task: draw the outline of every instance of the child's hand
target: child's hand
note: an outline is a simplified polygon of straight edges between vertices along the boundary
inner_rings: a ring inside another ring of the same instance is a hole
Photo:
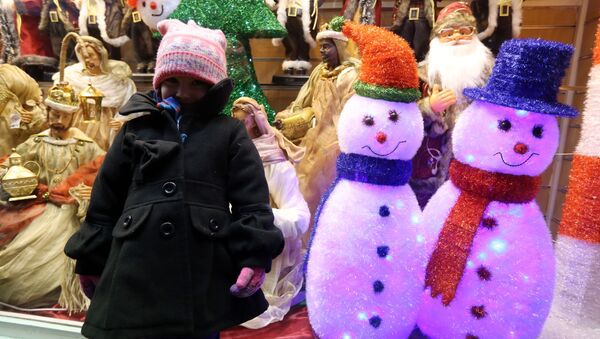
[[[100,277],[96,276],[83,275],[79,275],[80,282],[81,288],[84,294],[90,299],[91,299],[94,293]]]
[[[241,298],[249,297],[258,291],[263,283],[265,278],[265,272],[264,268],[257,267],[253,268],[243,267],[239,275],[235,284],[230,287],[230,293],[235,296]]]

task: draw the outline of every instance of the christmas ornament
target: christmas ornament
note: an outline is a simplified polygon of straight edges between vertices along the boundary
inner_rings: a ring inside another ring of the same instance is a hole
[[[343,30],[344,34],[356,42],[363,57],[360,81],[355,87],[357,93],[348,100],[340,116],[337,129],[341,153],[337,161],[337,177],[318,209],[307,261],[307,300],[310,322],[317,335],[322,338],[406,338],[414,328],[422,288],[424,261],[424,236],[420,233],[421,213],[414,194],[407,184],[411,171],[411,159],[420,145],[423,135],[423,120],[415,102],[418,98],[416,61],[407,43],[389,31],[375,26],[364,26],[347,21]]]
[[[588,84],[587,99],[584,110],[581,137],[574,156],[568,186],[568,191],[565,202],[556,246],[557,268],[557,279],[553,306],[542,336],[546,338],[562,338],[566,337],[589,338],[600,338],[600,286],[598,282],[600,275],[600,182],[598,175],[600,168],[600,138],[597,133],[600,123],[600,59],[600,24],[596,34],[596,44],[594,51],[593,63]]]
[[[486,87],[465,89],[464,94],[475,101],[458,118],[452,137],[455,159],[450,168],[450,180],[441,187],[428,203],[423,214],[430,256],[425,275],[425,290],[418,325],[425,334],[432,337],[455,338],[534,338],[539,335],[551,304],[555,270],[553,256],[552,240],[542,214],[534,199],[539,188],[539,177],[551,162],[558,145],[558,125],[554,116],[572,117],[578,114],[573,108],[557,103],[556,96],[561,80],[569,63],[573,50],[572,46],[541,40],[521,39],[507,41],[502,47],[489,81]]]

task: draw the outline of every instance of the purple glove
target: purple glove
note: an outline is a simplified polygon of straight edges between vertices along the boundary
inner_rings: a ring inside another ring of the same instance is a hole
[[[243,267],[239,275],[235,284],[230,287],[230,293],[235,296],[239,298],[243,298],[248,297],[252,295],[258,291],[262,285],[265,279],[265,269],[258,267],[253,268]]]

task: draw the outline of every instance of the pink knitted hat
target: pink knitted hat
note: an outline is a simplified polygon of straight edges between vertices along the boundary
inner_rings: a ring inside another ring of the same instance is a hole
[[[191,77],[212,84],[217,83],[227,77],[227,72],[225,51],[226,47],[226,39],[222,31],[208,29],[198,26],[192,19],[186,24],[178,20],[169,19],[160,21],[157,26],[163,37],[158,49],[153,85],[156,90],[165,79],[176,76]]]

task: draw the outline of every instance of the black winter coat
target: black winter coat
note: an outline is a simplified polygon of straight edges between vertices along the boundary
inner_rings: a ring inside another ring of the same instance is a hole
[[[261,160],[242,123],[227,116],[219,115],[232,89],[231,80],[226,80],[212,87],[192,112],[183,111],[179,129],[173,116],[166,111],[158,109],[152,97],[137,93],[120,112],[124,115],[139,112],[151,112],[125,124],[110,148],[93,187],[93,194],[85,222],[67,243],[65,250],[68,256],[77,260],[76,272],[85,275],[101,275],[81,333],[92,338],[137,338],[151,336],[201,336],[242,323],[262,313],[269,306],[260,290],[249,298],[235,298],[228,292],[243,267],[264,267],[268,272],[272,260],[283,248],[283,234],[273,225],[273,216],[269,203],[269,194]],[[188,135],[184,142],[181,134]]]

